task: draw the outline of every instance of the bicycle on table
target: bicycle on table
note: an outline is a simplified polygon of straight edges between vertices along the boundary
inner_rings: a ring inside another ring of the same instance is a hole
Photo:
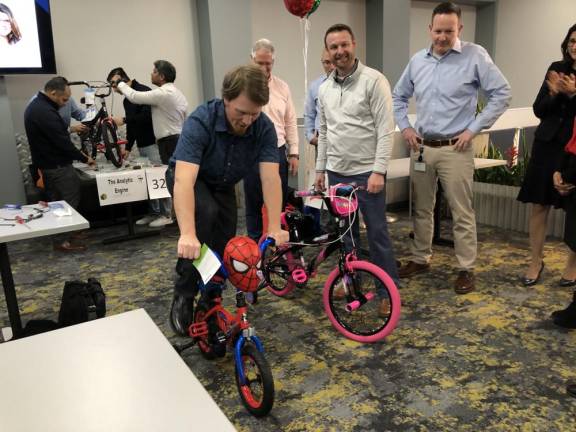
[[[89,108],[95,104],[94,98],[100,99],[100,108],[94,117],[81,122],[88,127],[88,131],[80,134],[81,142],[81,151],[86,155],[95,159],[98,152],[103,152],[105,156],[115,167],[121,167],[123,162],[123,157],[120,145],[128,143],[126,140],[118,140],[117,133],[117,127],[113,119],[108,113],[105,98],[111,95],[112,88],[110,83],[98,81],[77,81],[67,83],[71,86],[76,85],[85,85],[88,91],[85,92],[84,102]]]
[[[192,301],[193,319],[186,333],[193,341],[175,349],[179,352],[198,344],[201,355],[209,360],[225,356],[228,349],[234,353],[235,365],[235,378],[238,392],[244,406],[253,416],[260,417],[267,415],[272,408],[274,401],[274,382],[271,369],[265,357],[262,343],[248,320],[248,308],[246,296],[248,292],[241,287],[235,289],[236,313],[234,314],[226,309],[222,303],[222,290],[200,283],[200,297],[194,306],[194,299],[185,299]],[[244,238],[252,244],[254,249],[253,270],[243,268],[237,271],[254,272],[255,283],[254,289],[258,288],[260,279],[256,276],[260,265],[260,252],[256,244],[248,238]],[[178,301],[176,297],[172,304],[170,315],[170,323],[175,332],[181,334],[182,318],[178,318]],[[270,239],[262,244],[264,248],[274,241]],[[223,264],[221,270],[227,272]],[[247,266],[244,262],[238,266]]]
[[[358,259],[353,237],[351,250],[347,250],[343,238],[351,229],[358,212],[358,204],[356,192],[360,188],[354,185],[338,184],[330,187],[326,193],[318,191],[295,191],[296,197],[315,197],[323,200],[331,214],[332,222],[324,235],[314,237],[312,216],[303,214],[297,210],[282,213],[282,228],[290,232],[290,242],[282,245],[274,250],[264,250],[262,261],[263,282],[270,292],[278,296],[285,296],[296,288],[305,286],[310,279],[316,276],[319,265],[334,253],[338,253],[338,263],[328,276],[323,289],[323,299],[324,309],[333,327],[346,337],[359,342],[375,342],[383,339],[393,331],[399,319],[401,306],[400,296],[396,285],[387,273],[379,267],[367,261]],[[307,264],[302,249],[316,247],[320,249]],[[387,309],[383,314],[381,301]]]

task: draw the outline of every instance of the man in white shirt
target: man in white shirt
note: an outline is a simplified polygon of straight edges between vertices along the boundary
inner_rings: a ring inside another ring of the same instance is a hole
[[[117,88],[131,103],[143,105],[151,105],[152,123],[161,158],[163,164],[167,165],[175,148],[187,115],[188,105],[187,100],[180,90],[175,87],[174,83],[176,76],[175,67],[169,62],[165,60],[156,60],[151,75],[151,83],[159,87],[150,91],[137,91],[122,81],[116,83]],[[173,223],[171,215],[162,215],[149,223],[149,227],[160,227]],[[136,223],[142,225],[141,220]]]

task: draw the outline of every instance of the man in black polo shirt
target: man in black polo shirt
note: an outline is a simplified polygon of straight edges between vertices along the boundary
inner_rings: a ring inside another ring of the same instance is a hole
[[[56,77],[51,79],[46,83],[43,91],[37,93],[37,97],[30,102],[24,113],[25,128],[29,143],[33,163],[41,170],[44,181],[46,193],[50,201],[63,200],[77,210],[80,202],[80,180],[71,164],[75,160],[95,165],[94,160],[80,152],[71,141],[67,125],[59,114],[58,109],[66,104],[72,95],[66,79],[62,77]],[[55,244],[55,249],[64,251],[83,250],[85,246],[66,239],[63,243]]]
[[[235,186],[258,163],[264,200],[268,211],[269,225],[268,235],[276,240],[278,245],[288,240],[288,233],[280,228],[280,217],[282,193],[278,164],[277,138],[273,122],[260,110],[268,103],[269,95],[267,76],[255,65],[238,67],[226,74],[222,88],[222,99],[214,99],[199,106],[185,122],[167,174],[170,183],[171,176],[176,175],[173,190],[174,205],[180,230],[180,236],[177,248],[179,260],[176,268],[178,276],[175,286],[175,298],[172,309],[171,321],[176,332],[185,334],[192,317],[193,299],[197,291],[197,273],[192,266],[192,260],[198,257],[203,242],[222,257],[226,243],[236,234],[237,213]],[[216,278],[210,283],[216,290],[222,281]]]
[[[123,105],[125,113],[125,117],[114,117],[115,123],[119,126],[126,124],[126,136],[127,142],[123,156],[127,159],[136,142],[140,156],[145,157],[154,165],[163,165],[154,133],[150,105],[132,103],[126,98],[123,99]],[[136,221],[136,225],[147,225],[162,216],[166,218],[171,218],[171,199],[156,199],[149,202],[150,213],[142,218]],[[116,93],[122,94],[117,88],[116,83],[121,81],[126,83],[128,86],[137,91],[142,92],[150,91],[151,88],[142,84],[135,79],[130,79],[125,71],[122,67],[118,67],[111,70],[106,80],[111,84]]]

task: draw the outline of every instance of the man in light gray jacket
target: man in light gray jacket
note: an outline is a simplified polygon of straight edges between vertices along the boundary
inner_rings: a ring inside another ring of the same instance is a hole
[[[358,192],[359,206],[367,226],[371,261],[386,271],[398,286],[399,281],[393,249],[387,227],[385,185],[387,168],[392,149],[394,126],[390,85],[383,74],[360,63],[355,54],[356,43],[350,26],[337,24],[330,27],[325,33],[325,46],[336,69],[320,87],[318,97],[320,108],[320,127],[318,141],[317,174],[315,186],[323,191],[326,172],[330,184],[354,182],[366,186],[366,190]],[[383,314],[388,306],[384,296],[380,309]],[[354,238],[358,239],[358,228],[354,227]]]

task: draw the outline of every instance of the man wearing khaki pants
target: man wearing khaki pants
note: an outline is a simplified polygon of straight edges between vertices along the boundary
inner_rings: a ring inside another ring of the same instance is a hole
[[[433,213],[438,178],[440,180],[452,212],[455,250],[459,271],[454,287],[456,293],[465,294],[475,289],[473,271],[477,250],[475,215],[472,206],[472,185],[474,166],[472,138],[483,129],[489,128],[508,107],[511,96],[508,82],[482,47],[459,39],[462,28],[460,7],[450,2],[440,3],[434,10],[430,27],[431,47],[415,54],[404,71],[393,92],[395,118],[405,140],[412,151],[411,177],[414,185],[414,239],[411,249],[412,258],[399,269],[399,277],[407,277],[429,270],[432,253]],[[416,130],[412,127],[408,119],[408,100],[415,96],[417,113]],[[486,93],[487,101],[483,111],[475,116],[479,89]]]

